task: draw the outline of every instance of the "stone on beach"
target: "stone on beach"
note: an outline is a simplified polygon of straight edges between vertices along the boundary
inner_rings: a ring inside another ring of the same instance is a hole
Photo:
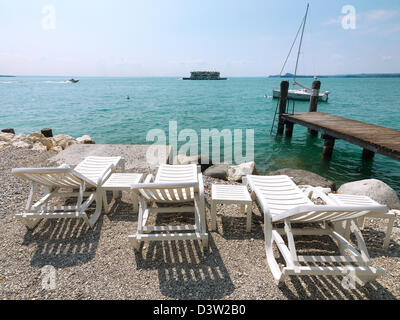
[[[32,133],[27,136],[28,140],[29,138],[34,144],[35,145],[36,143],[40,143],[40,144],[45,146],[47,150],[49,150],[53,147],[55,146],[53,141],[50,139],[45,137],[43,134],[39,133]],[[41,150],[39,149],[38,149],[39,151]]]
[[[77,138],[76,141],[80,144],[95,144],[95,141],[88,135],[84,135],[84,136]]]
[[[307,185],[311,186],[316,187],[330,188],[332,191],[336,190],[336,186],[334,182],[327,179],[315,173],[304,170],[288,168],[278,170],[269,172],[268,175],[286,175],[292,178],[293,181],[298,185]]]
[[[241,181],[243,176],[254,174],[256,173],[255,161],[251,161],[253,162],[244,163],[237,165],[228,167],[228,179],[234,181]]]
[[[46,146],[39,142],[38,142],[34,143],[34,144],[32,148],[32,150],[35,150],[41,152],[45,152],[49,149]]]
[[[9,142],[13,140],[15,135],[11,133],[0,133],[0,141],[5,142]]]
[[[54,143],[56,146],[60,146],[63,150],[73,144],[77,143],[75,139],[72,137],[68,135],[62,134],[58,135],[57,135],[52,138],[50,138]]]
[[[12,144],[9,143],[4,141],[0,141],[0,150],[8,147]]]
[[[31,143],[26,142],[26,141],[19,140],[12,143],[13,148],[14,147],[19,148],[31,148],[33,144]]]
[[[395,190],[394,190],[389,186],[385,183],[379,180],[375,179],[367,179],[365,180],[357,181],[344,184],[338,189],[338,193],[345,194],[360,195],[367,196],[371,198],[377,202],[381,204],[386,205],[391,209],[400,209],[400,201]]]
[[[217,165],[213,165],[205,170],[204,173],[204,175],[215,178],[226,180],[228,179],[228,174],[229,164],[215,164]]]

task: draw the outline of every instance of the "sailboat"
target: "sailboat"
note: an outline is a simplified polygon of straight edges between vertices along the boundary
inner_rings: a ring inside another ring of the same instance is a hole
[[[293,82],[293,86],[299,87],[299,89],[288,89],[288,99],[294,100],[298,100],[309,101],[312,95],[313,89],[307,87],[303,85],[296,81],[298,67],[303,38],[306,23],[309,9],[309,4],[307,4],[306,12],[293,43],[281,71],[280,76],[281,76],[284,69],[288,60],[292,50],[297,40],[300,30],[302,30],[300,42],[297,57],[295,70]],[[328,102],[329,91],[319,92],[319,101]],[[280,89],[273,89],[273,98],[280,98]],[[316,80],[319,78],[315,77],[313,78]]]

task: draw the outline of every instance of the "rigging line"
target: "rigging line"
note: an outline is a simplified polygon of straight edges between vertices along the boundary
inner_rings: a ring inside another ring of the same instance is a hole
[[[295,71],[293,83],[294,82],[295,84],[296,80],[297,72],[299,59],[300,55],[300,53],[302,45],[303,38],[305,26],[307,18],[309,8],[309,4],[307,4],[307,8],[306,13],[304,19],[303,28],[301,37],[299,47],[297,58]]]
[[[281,76],[284,69],[286,65],[290,55],[297,40],[299,34],[302,28],[303,24],[305,24],[305,18],[303,18],[299,28],[297,32],[296,36],[293,42],[289,52],[287,56],[283,66],[281,70],[280,75]]]

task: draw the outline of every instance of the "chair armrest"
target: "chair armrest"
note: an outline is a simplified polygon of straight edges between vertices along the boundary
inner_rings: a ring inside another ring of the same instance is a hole
[[[154,176],[152,174],[148,174],[145,179],[143,183],[150,183],[154,182]]]
[[[203,198],[204,198],[204,186],[202,173],[200,173],[202,172],[198,173],[198,178],[199,192],[199,196]]]
[[[104,182],[103,180],[107,173],[113,169],[115,169],[115,165],[114,164],[110,164],[103,172],[101,176],[99,177],[97,181],[97,185],[99,186]]]

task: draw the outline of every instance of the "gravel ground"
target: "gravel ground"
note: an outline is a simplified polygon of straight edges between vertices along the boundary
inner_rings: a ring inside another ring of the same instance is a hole
[[[90,230],[81,220],[71,219],[42,221],[34,231],[29,231],[13,217],[13,213],[23,210],[29,190],[29,184],[9,174],[12,168],[48,166],[47,160],[53,153],[39,153],[29,150],[8,148],[0,151],[0,298],[5,299],[398,299],[400,295],[400,221],[397,219],[389,250],[381,250],[384,226],[381,220],[370,220],[363,232],[372,260],[372,265],[386,268],[386,276],[355,290],[346,290],[341,285],[342,278],[336,277],[290,277],[280,289],[276,286],[266,263],[263,239],[263,220],[257,206],[253,205],[253,228],[250,234],[245,234],[245,218],[241,216],[236,206],[218,206],[218,231],[210,233],[210,249],[204,253],[196,241],[163,242],[146,244],[141,254],[135,254],[128,243],[127,235],[135,233],[137,216],[131,213],[129,194],[124,194],[121,200],[117,201],[109,215],[102,215],[94,229]],[[328,237],[301,237],[296,240],[299,251],[309,254],[317,251],[321,254],[335,254],[336,248]],[[53,265],[56,270],[56,290],[42,290],[42,266]],[[182,215],[178,217],[156,217],[158,223],[168,223],[173,220],[190,221],[190,217]],[[210,184],[226,182],[205,177],[205,182],[208,202],[210,198]],[[207,224],[210,225],[209,207],[207,202]]]

